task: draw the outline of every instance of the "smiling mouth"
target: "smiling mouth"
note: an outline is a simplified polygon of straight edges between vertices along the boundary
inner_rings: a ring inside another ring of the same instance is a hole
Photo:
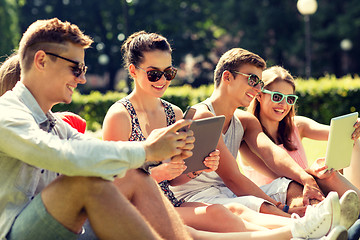
[[[286,111],[283,109],[274,109],[274,111],[280,113],[284,113]]]
[[[246,95],[253,99],[254,97],[255,96],[249,93],[246,93]]]
[[[153,85],[154,88],[158,89],[162,89],[166,86],[165,85],[157,86]]]
[[[75,88],[75,87],[68,85],[67,84],[67,88],[71,90],[73,92]]]

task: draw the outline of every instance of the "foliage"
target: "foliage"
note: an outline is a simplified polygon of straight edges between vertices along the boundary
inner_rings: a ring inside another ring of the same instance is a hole
[[[328,75],[317,80],[315,79],[306,80],[300,79],[297,80],[297,93],[300,97],[298,103],[297,111],[299,115],[307,116],[317,121],[325,124],[329,124],[331,118],[337,116],[360,110],[360,98],[358,97],[360,92],[360,77],[352,78],[348,76],[338,79],[333,75]],[[70,111],[78,114],[87,120],[87,129],[94,131],[101,128],[104,116],[112,104],[125,96],[125,93],[108,91],[105,95],[97,91],[93,91],[91,94],[87,95],[74,94],[72,103],[68,105],[62,104],[57,105],[51,110],[56,111]],[[185,85],[181,87],[177,86],[169,88],[163,98],[168,101],[178,106],[184,111],[187,106],[196,104],[204,100],[211,95],[213,89],[213,85],[204,85],[198,88],[193,88],[189,85]]]
[[[213,70],[218,59],[226,50],[235,47],[241,47],[257,53],[265,59],[269,66],[276,64],[283,66],[296,76],[304,75],[305,63],[304,20],[296,7],[296,1],[278,0],[240,0],[215,1],[205,0],[192,1],[188,0],[108,0],[96,1],[74,0],[38,0],[34,1],[18,0],[0,0],[0,30],[2,37],[0,44],[0,56],[10,54],[18,41],[21,33],[35,20],[55,17],[75,23],[87,34],[94,38],[93,48],[87,51],[86,59],[90,74],[109,76],[110,80],[102,91],[113,90],[117,84],[115,80],[125,80],[127,86],[124,91],[131,91],[130,81],[125,77],[117,77],[122,65],[121,43],[133,32],[143,30],[160,33],[169,39],[174,49],[173,56],[175,66],[180,70],[176,80],[178,85],[189,84],[195,87],[211,83]],[[360,34],[358,30],[360,25],[360,5],[357,0],[318,0],[318,11],[311,17],[312,63],[312,75],[317,78],[329,73],[338,77],[348,74],[356,74],[360,68],[360,62],[356,60],[360,53]],[[349,50],[342,50],[339,43],[344,39],[351,40],[353,47]],[[86,92],[92,89],[81,89]]]
[[[0,49],[0,63],[5,59],[6,55],[10,55],[15,47],[17,46],[20,39],[20,30],[18,20],[18,6],[14,0],[0,0],[0,30],[1,34]]]
[[[299,105],[297,111],[299,115],[308,116],[324,124],[329,124],[331,117],[337,116],[360,110],[360,98],[358,97],[360,92],[360,84],[359,77],[352,78],[351,76],[346,76],[338,80],[334,75],[328,75],[318,79],[302,80],[298,79],[297,86],[297,91],[300,96]]]

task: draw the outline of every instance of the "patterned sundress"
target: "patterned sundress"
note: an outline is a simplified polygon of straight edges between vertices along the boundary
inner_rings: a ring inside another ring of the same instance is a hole
[[[132,128],[131,135],[128,141],[142,141],[146,140],[142,132],[136,112],[132,104],[129,99],[126,97],[118,101],[118,102],[123,104],[131,117]],[[169,180],[165,180],[161,182],[160,181],[159,185],[164,193],[174,206],[174,207],[178,207],[185,201],[183,199],[178,200],[175,196],[173,192],[169,188]],[[176,122],[175,114],[172,107],[170,103],[162,99],[160,99],[165,111],[167,126],[168,126]],[[148,163],[141,167],[145,172],[149,172],[148,167],[159,165],[159,163],[153,164],[155,163]]]

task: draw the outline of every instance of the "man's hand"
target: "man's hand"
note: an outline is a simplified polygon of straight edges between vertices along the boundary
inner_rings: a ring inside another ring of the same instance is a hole
[[[304,182],[303,197],[303,202],[304,206],[306,206],[310,204],[310,199],[316,199],[320,201],[324,200],[325,199],[323,194],[316,182],[313,178],[309,175],[310,176],[306,182]]]
[[[210,169],[206,169],[202,171],[206,172],[209,172],[216,171],[218,167],[220,158],[220,151],[216,149],[216,150],[212,152],[206,157],[204,161],[204,165]]]
[[[193,149],[195,139],[192,131],[180,132],[176,132],[182,127],[190,125],[192,121],[188,120],[181,119],[174,124],[165,128],[162,128],[153,130],[146,140],[143,142],[146,155],[146,161],[162,161],[166,159],[172,158],[173,156],[180,155],[183,159],[191,156],[192,154],[191,150]]]

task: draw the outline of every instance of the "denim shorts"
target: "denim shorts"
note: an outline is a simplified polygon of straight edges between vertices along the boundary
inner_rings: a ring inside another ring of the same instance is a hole
[[[38,194],[23,210],[17,217],[14,222],[11,229],[7,236],[7,240],[51,240],[66,240],[77,239],[78,235],[72,232],[66,228],[60,223],[51,216],[47,211],[43,203],[41,198],[41,194]]]

